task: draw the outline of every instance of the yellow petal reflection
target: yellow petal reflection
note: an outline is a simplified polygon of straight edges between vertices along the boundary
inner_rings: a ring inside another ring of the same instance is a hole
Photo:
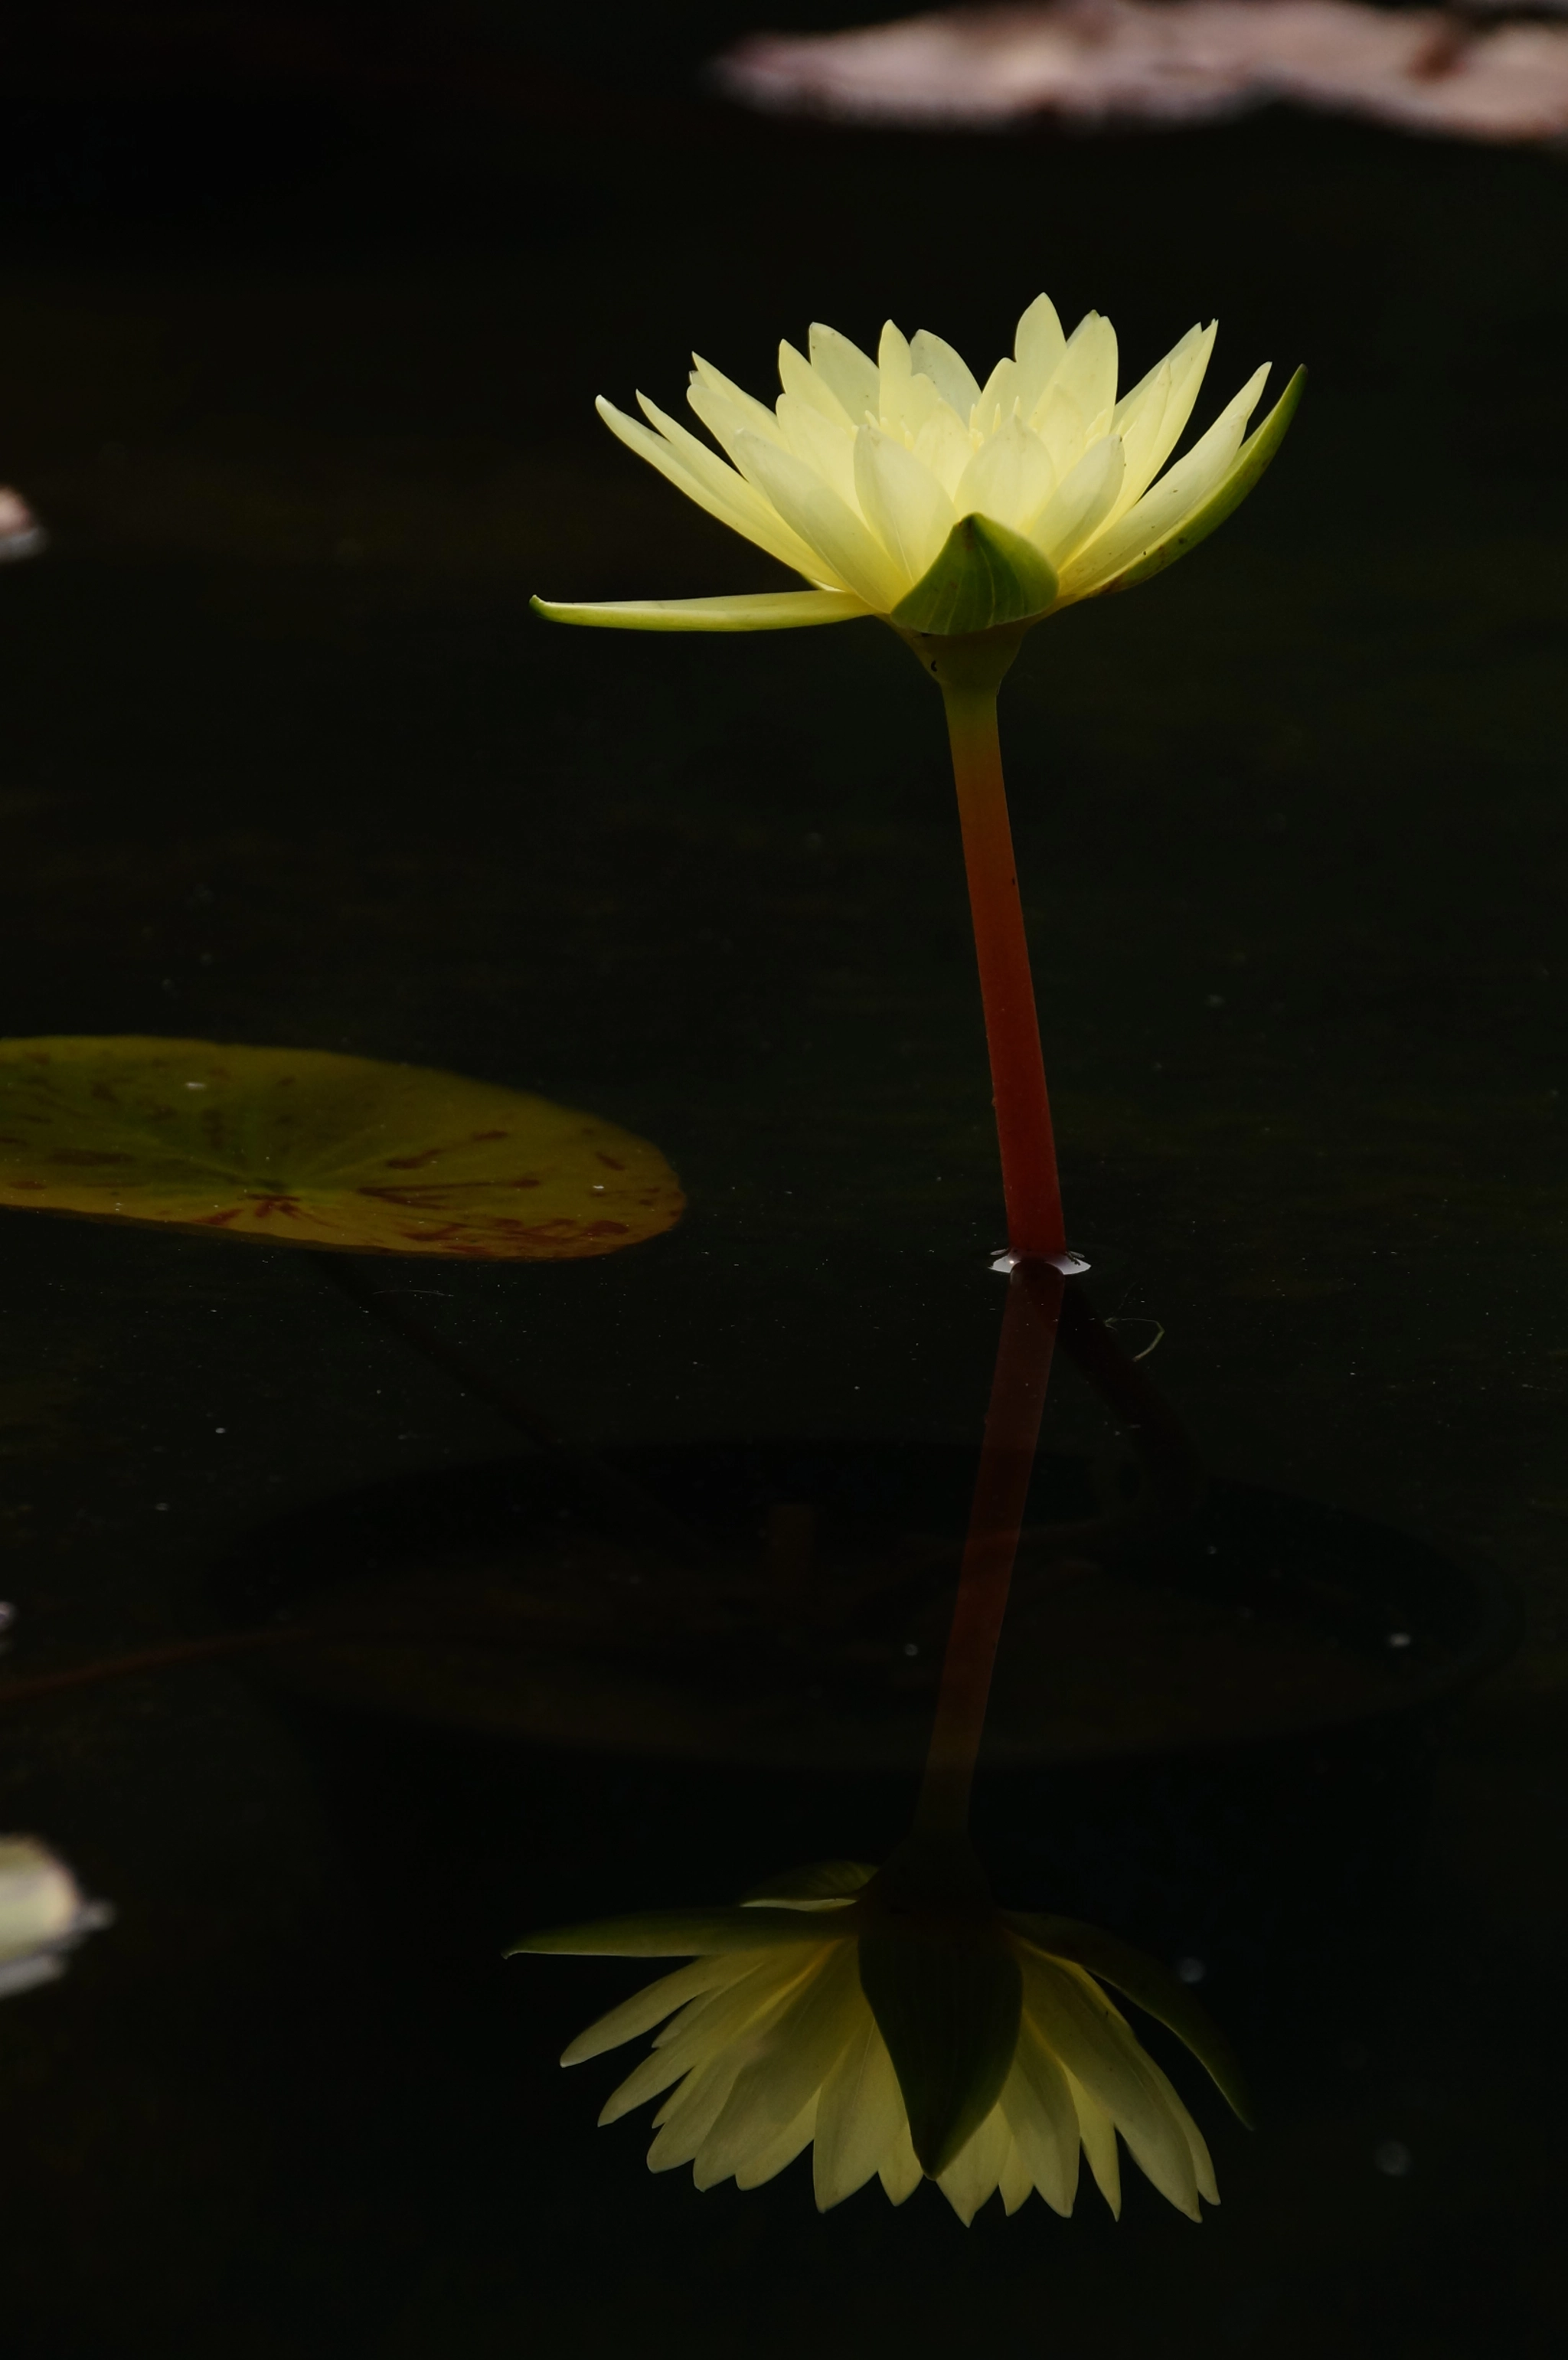
[[[996,2193],[1011,2214],[1036,2191],[1059,2215],[1073,2211],[1081,2151],[1113,2212],[1121,2203],[1118,2135],[1133,2161],[1175,2208],[1198,2220],[1200,2200],[1219,2201],[1207,2147],[1179,2094],[1097,1982],[1076,1962],[1044,1951],[1003,1915],[941,1900],[936,1884],[917,1919],[902,1912],[887,1870],[846,1891],[843,1863],[829,1863],[789,1883],[801,1922],[787,1928],[772,1892],[761,1905],[606,1921],[533,1934],[514,1946],[517,1952],[667,1956],[701,1941],[704,1955],[632,1995],[575,2038],[561,2060],[572,2066],[648,2033],[654,2046],[602,2106],[602,2125],[659,2099],[649,2164],[657,2171],[690,2164],[699,2189],[733,2178],[743,2189],[763,2184],[812,2146],[815,2202],[826,2212],[877,2177],[894,2204],[931,2176],[966,2226]],[[901,1943],[928,1957],[943,1989],[960,1989],[942,1962],[991,1940],[1018,1964],[1023,2004],[998,2092],[955,2153],[916,2157],[910,2114],[927,2112],[916,2084],[933,2060],[897,2065],[861,1972],[863,1940],[883,1939],[896,1920]],[[1158,1965],[1115,1945],[1120,1963],[1162,2015],[1179,2014],[1195,2054],[1223,2046],[1191,2002]]]

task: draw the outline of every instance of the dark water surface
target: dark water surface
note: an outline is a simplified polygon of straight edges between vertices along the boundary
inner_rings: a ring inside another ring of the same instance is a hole
[[[109,1681],[4,1709],[0,1825],[44,1833],[119,1914],[57,1986],[0,2006],[6,2352],[252,2355],[943,2351],[1007,2339],[1066,2354],[1543,2355],[1562,2348],[1566,1602],[1563,670],[1568,612],[1563,164],[1270,116],[1193,137],[946,141],[799,132],[711,112],[676,88],[595,92],[585,37],[571,75],[484,92],[312,101],[223,169],[212,138],[151,178],[10,195],[1,466],[49,519],[50,554],[0,575],[6,665],[0,968],[5,1032],[144,1032],[305,1045],[445,1066],[591,1108],[659,1142],[690,1192],[682,1228],[621,1258],[548,1268],[381,1264],[431,1324],[593,1448],[890,1444],[914,1470],[977,1444],[1000,1308],[1001,1208],[960,853],[937,699],[878,626],[719,642],[550,632],[526,598],[760,588],[773,571],[624,454],[592,416],[595,392],[676,400],[691,344],[761,392],[779,333],[931,324],[987,364],[1035,291],[1114,317],[1134,377],[1200,313],[1222,318],[1214,393],[1268,356],[1313,371],[1301,419],[1265,487],[1190,566],[1037,633],[1004,697],[1004,737],[1071,1222],[1101,1311],[1165,1328],[1154,1371],[1214,1475],[1398,1526],[1519,1599],[1523,1644],[1436,1724],[1211,1763],[1003,1776],[985,1807],[999,1853],[1057,1879],[1151,1944],[1213,1931],[1204,1996],[1242,2043],[1259,2098],[1250,2136],[1177,2068],[1213,2139],[1225,2204],[1195,2231],[1129,2172],[1126,2214],[984,2212],[966,2234],[929,2188],[895,2212],[874,2188],[819,2220],[804,2164],[753,2194],[647,2175],[643,2121],[593,2129],[607,2077],[557,2072],[561,2044],[635,1975],[498,1955],[520,1929],[568,1915],[734,1896],[787,1859],[889,1845],[907,1797],[897,1775],[829,1775],[444,1734],[236,1658]],[[373,1486],[503,1459],[508,1426],[336,1289],[309,1255],[9,1214],[1,1222],[0,1500],[16,1679],[215,1629],[238,1610],[223,1570]],[[1054,1452],[1104,1450],[1106,1415],[1066,1370],[1047,1412]]]

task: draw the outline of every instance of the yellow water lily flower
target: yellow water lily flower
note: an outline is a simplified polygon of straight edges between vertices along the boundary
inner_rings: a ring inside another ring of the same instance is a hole
[[[875,362],[833,329],[812,326],[807,355],[780,345],[781,395],[771,410],[698,357],[688,399],[724,457],[639,394],[645,424],[600,401],[599,411],[618,436],[702,508],[804,577],[811,588],[692,599],[574,604],[532,600],[539,612],[558,622],[656,630],[736,631],[783,628],[877,616],[897,629],[944,695],[969,880],[1012,1256],[1069,1264],[1055,1149],[1005,795],[996,694],[1029,628],[1064,606],[1141,582],[1198,545],[1253,487],[1279,446],[1301,391],[1301,370],[1256,432],[1246,432],[1269,371],[1259,368],[1183,457],[1168,465],[1192,412],[1216,332],[1195,327],[1134,388],[1118,398],[1116,337],[1108,321],[1091,312],[1068,337],[1044,294],[1022,314],[1012,355],[998,361],[983,385],[942,337],[885,326]]]
[[[816,2202],[826,2211],[877,2177],[895,2205],[931,2176],[965,2224],[998,2190],[1009,2215],[1036,2190],[1058,2214],[1073,2212],[1082,2153],[1114,2214],[1122,2202],[1116,2135],[1157,2189],[1192,2220],[1218,2196],[1207,2146],[1175,2090],[1101,1985],[1107,1983],[1165,2022],[1199,2055],[1238,2114],[1244,2110],[1237,2072],[1220,2037],[1181,1984],[1125,1943],[1069,1920],[993,1910],[966,1847],[947,1845],[937,1886],[909,1847],[879,1874],[857,1863],[830,1863],[779,1882],[737,1908],[651,1915],[531,1935],[517,1950],[692,1958],[605,2015],[571,2043],[561,2061],[576,2065],[659,2027],[651,2052],[609,2098],[599,2118],[607,2125],[649,2099],[661,2098],[648,2164],[656,2171],[690,2164],[702,2190],[731,2178],[744,2189],[769,2180],[811,2145]]]
[[[1007,628],[1147,578],[1203,541],[1253,486],[1279,444],[1300,392],[1301,371],[1256,432],[1246,432],[1269,371],[1259,367],[1182,458],[1167,467],[1191,417],[1214,343],[1215,326],[1194,327],[1133,388],[1117,397],[1117,340],[1110,322],[1092,311],[1068,334],[1043,293],[1022,314],[1013,347],[981,384],[953,345],[926,330],[908,340],[889,321],[874,360],[832,327],[811,326],[807,355],[780,344],[780,397],[771,410],[698,356],[688,400],[724,457],[639,393],[646,425],[601,399],[597,409],[613,432],[697,504],[805,578],[811,589],[710,598],[583,604],[533,602],[553,620],[622,628],[724,631],[777,628],[877,616],[909,632],[952,636]]]

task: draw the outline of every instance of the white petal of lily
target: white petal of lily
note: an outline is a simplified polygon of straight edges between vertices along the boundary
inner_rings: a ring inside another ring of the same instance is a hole
[[[1147,557],[1210,497],[1237,456],[1247,421],[1257,404],[1269,373],[1267,364],[1244,387],[1195,445],[1118,520],[1085,546],[1077,563],[1063,568],[1062,602],[1085,595]]]
[[[941,2176],[938,2184],[966,2228],[997,2188],[1011,2144],[1011,2133],[1000,2107],[996,2105]]]
[[[792,530],[813,550],[845,586],[877,612],[888,613],[909,585],[902,574],[859,517],[819,476],[791,453],[748,435],[739,439],[735,453],[737,464]]]
[[[958,515],[978,514],[1017,531],[1041,512],[1054,487],[1055,475],[1041,440],[1013,415],[998,430],[975,452],[959,483],[952,505]]]
[[[1116,516],[1127,512],[1165,465],[1186,427],[1204,377],[1217,332],[1213,322],[1206,328],[1192,328],[1145,382],[1146,387],[1170,370],[1168,387],[1157,418],[1137,406],[1140,387],[1117,408],[1112,430],[1122,432],[1127,447],[1127,469]]]
[[[1117,342],[1113,325],[1100,314],[1090,311],[1073,331],[1048,383],[1047,395],[1052,388],[1072,398],[1086,420],[1093,420],[1102,410],[1114,409],[1116,395]]]
[[[972,370],[950,344],[931,331],[921,329],[910,341],[909,356],[911,370],[929,378],[942,397],[962,420],[967,421],[980,396],[980,387]]]
[[[913,369],[910,345],[892,322],[886,322],[878,346],[879,366],[878,416],[883,429],[912,443],[933,407],[942,399],[932,379]]]
[[[1162,362],[1129,396],[1118,402],[1109,423],[1109,431],[1121,438],[1124,453],[1124,475],[1113,517],[1125,511],[1149,484],[1155,472],[1154,452],[1160,447],[1162,428],[1172,388],[1172,375],[1169,362]]]
[[[1020,2154],[1047,2205],[1064,2218],[1072,2214],[1078,2183],[1080,2146],[1079,2120],[1068,2078],[1025,2014],[1011,2070],[999,2101]]]
[[[837,398],[852,423],[857,426],[878,409],[879,377],[878,364],[834,329],[816,322],[810,328],[808,347],[811,366]]]
[[[913,455],[930,470],[951,500],[975,452],[969,430],[946,402],[939,399],[931,407],[913,442]]]
[[[688,403],[731,461],[738,467],[737,447],[747,432],[754,432],[754,438],[779,449],[788,448],[784,432],[774,412],[767,411],[768,422],[767,433],[757,434],[751,429],[744,413],[724,395],[694,376],[688,388]]]
[[[601,397],[597,412],[620,441],[652,465],[687,497],[718,520],[810,579],[822,581],[822,562],[784,524],[745,479],[644,397],[639,397],[659,432],[626,416]],[[832,581],[822,586],[841,587]]]
[[[887,2165],[898,2165],[909,2143],[903,2101],[886,2044],[867,2008],[864,2026],[857,2031],[824,2084],[818,2107],[813,2163],[814,2193],[818,2209],[824,2212],[856,2191]]]
[[[939,553],[957,520],[955,506],[928,468],[899,442],[870,425],[860,428],[855,444],[855,485],[861,511],[900,574],[902,593],[921,579]]]
[[[698,355],[692,354],[692,380],[736,413],[741,427],[783,443],[783,436],[773,413],[767,405],[751,396]]]
[[[1041,294],[1026,309],[1018,322],[1014,346],[1019,375],[1015,390],[1024,417],[1028,420],[1057,367],[1067,342],[1054,306],[1046,295]]]
[[[583,626],[660,631],[733,633],[806,628],[857,619],[876,611],[851,593],[825,590],[751,593],[682,600],[654,600],[570,603],[532,600],[535,609],[550,620]]]
[[[855,433],[846,425],[831,421],[818,410],[786,393],[780,397],[777,412],[789,449],[829,485],[850,508],[857,506],[855,475]]]
[[[798,350],[784,340],[779,345],[779,363],[780,384],[784,396],[819,412],[829,422],[852,433],[861,418],[851,416],[830,384]]]
[[[981,388],[971,420],[974,429],[987,435],[996,432],[1019,405],[1020,377],[1017,360],[1005,356],[997,362],[985,384]]]
[[[1125,462],[1119,438],[1105,437],[1092,446],[1058,486],[1040,513],[1027,527],[1027,534],[1059,576],[1111,511],[1119,491]]]
[[[1054,386],[1048,388],[1025,423],[1037,434],[1047,453],[1058,481],[1062,480],[1084,455],[1088,445],[1088,416],[1075,397],[1064,388]]]

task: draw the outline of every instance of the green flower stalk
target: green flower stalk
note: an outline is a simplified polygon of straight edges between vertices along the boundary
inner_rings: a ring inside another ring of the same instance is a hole
[[[1301,371],[1253,433],[1246,432],[1269,371],[1261,367],[1181,458],[1168,465],[1191,418],[1216,333],[1194,327],[1152,371],[1118,399],[1116,338],[1109,322],[1091,311],[1069,337],[1044,294],[1022,314],[1014,346],[981,385],[951,344],[924,330],[909,341],[889,322],[874,360],[830,327],[812,326],[807,354],[780,345],[781,396],[771,410],[698,357],[688,399],[722,453],[639,395],[645,424],[599,401],[611,431],[704,509],[801,575],[809,588],[696,599],[533,605],[557,622],[652,630],[736,631],[796,628],[874,616],[895,628],[943,692],[955,773],[991,1065],[1011,1253],[1060,1261],[1065,1240],[1048,1096],[1007,810],[996,717],[996,693],[1029,628],[1071,605],[1141,583],[1198,545],[1251,490],[1278,448],[1301,391]]]

